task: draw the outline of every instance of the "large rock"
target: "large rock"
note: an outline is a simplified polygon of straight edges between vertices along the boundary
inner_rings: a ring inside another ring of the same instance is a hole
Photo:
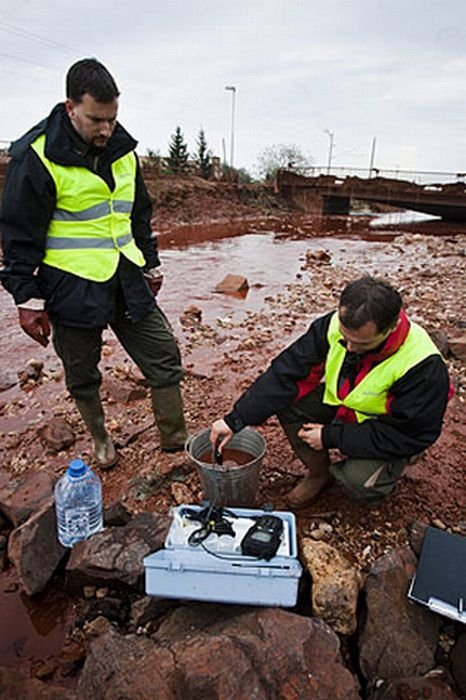
[[[356,615],[359,591],[362,582],[360,572],[351,565],[335,548],[324,542],[306,538],[301,541],[302,561],[312,576],[312,607],[313,615],[320,617],[338,633],[351,636],[355,631],[357,626],[357,619]]]
[[[424,674],[435,666],[435,653],[440,622],[440,618],[421,606],[410,602],[407,597],[407,592],[416,564],[416,557],[408,547],[390,552],[377,560],[369,574],[365,584],[366,613],[359,639],[360,665],[363,674],[371,687],[378,679],[387,680]]]
[[[172,519],[167,515],[158,515],[151,513],[144,513],[134,517],[126,526],[107,528],[93,535],[90,539],[77,543],[74,547],[66,568],[67,587],[75,590],[84,585],[108,586],[117,589],[133,587],[143,590],[144,572],[143,559],[147,555],[162,548]]]
[[[175,696],[172,691],[170,682],[175,668],[175,660],[170,650],[157,647],[150,639],[133,635],[120,636],[113,627],[98,637],[91,645],[78,684],[78,692],[82,698],[105,700],[156,700],[171,700],[182,695]]]
[[[42,443],[53,452],[59,452],[72,446],[76,440],[74,432],[64,417],[53,417],[50,422],[38,429],[37,433]]]
[[[11,533],[8,543],[8,557],[13,563],[16,569],[23,588],[27,595],[33,595],[44,590],[68,550],[59,543],[56,534],[56,518],[53,497],[44,506],[19,527]]]
[[[24,673],[16,668],[10,668],[0,667],[0,698],[3,700],[79,700],[78,694],[74,691],[68,688],[55,686],[56,687],[49,686],[39,680],[30,678]]]
[[[324,622],[276,609],[263,609],[228,606],[191,604],[181,606],[170,612],[151,639],[130,635],[122,638],[113,629],[93,642],[80,678],[78,689],[84,697],[114,700],[123,697],[127,700],[174,700],[180,698],[230,700],[286,698],[300,700],[355,700],[360,698],[358,683],[348,670],[343,666],[338,637]]]
[[[32,513],[38,510],[53,496],[54,480],[50,474],[44,471],[33,473],[18,480],[12,481],[0,489],[0,510],[14,526],[16,528],[28,519]]]

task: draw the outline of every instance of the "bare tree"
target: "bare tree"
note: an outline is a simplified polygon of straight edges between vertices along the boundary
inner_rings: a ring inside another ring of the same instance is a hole
[[[257,159],[257,169],[261,177],[265,179],[269,179],[275,176],[276,172],[281,169],[290,169],[299,174],[305,174],[308,169],[312,166],[313,160],[312,156],[304,154],[299,146],[292,144],[277,144],[266,147],[262,150]]]

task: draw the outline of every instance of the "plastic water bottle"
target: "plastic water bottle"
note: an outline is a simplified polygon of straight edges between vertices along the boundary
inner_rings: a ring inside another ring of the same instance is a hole
[[[55,486],[55,505],[57,520],[57,532],[59,542],[66,547],[71,547],[79,541],[86,539],[103,528],[102,501],[102,488],[100,478],[80,459],[71,461],[66,472],[58,481]]]

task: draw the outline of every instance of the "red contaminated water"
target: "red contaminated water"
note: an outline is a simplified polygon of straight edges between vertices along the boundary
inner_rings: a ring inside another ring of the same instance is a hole
[[[253,461],[256,458],[252,455],[243,451],[229,448],[225,448],[222,453],[222,457],[223,457],[221,466],[224,468],[233,468],[247,464]],[[215,464],[213,450],[208,450],[202,454],[199,461],[209,464]]]
[[[21,665],[25,663],[33,664],[37,660],[46,661],[61,652],[67,629],[67,625],[72,619],[72,607],[61,586],[51,586],[46,593],[30,598],[21,592],[14,568],[10,568],[0,576],[0,665],[6,666]]]

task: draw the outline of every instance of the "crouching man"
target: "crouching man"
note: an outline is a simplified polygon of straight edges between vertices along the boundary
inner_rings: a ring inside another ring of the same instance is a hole
[[[385,281],[367,275],[348,284],[341,294],[338,308],[315,320],[306,332],[273,360],[270,366],[237,400],[231,412],[213,423],[210,436],[211,442],[222,450],[234,433],[249,425],[259,425],[272,415],[277,415],[295,453],[307,468],[308,474],[287,496],[287,505],[294,510],[308,506],[334,478],[339,482],[350,496],[367,504],[375,504],[395,491],[396,483],[409,459],[432,445],[439,436],[450,391],[450,384],[445,362],[426,331],[408,318],[403,309],[400,293]],[[330,462],[328,450],[338,450],[340,460]]]

